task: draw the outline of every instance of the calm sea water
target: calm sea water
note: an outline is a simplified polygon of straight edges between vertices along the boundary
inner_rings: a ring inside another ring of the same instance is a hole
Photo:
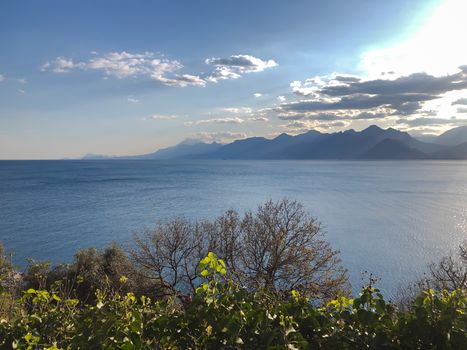
[[[340,250],[343,262],[349,270],[354,288],[359,289],[362,271],[372,272],[381,279],[380,287],[389,294],[394,293],[399,285],[409,282],[422,274],[428,264],[455,249],[460,242],[467,239],[467,162],[421,161],[414,162],[306,161],[139,161],[0,161],[0,239],[9,251],[14,252],[14,261],[21,266],[26,266],[26,258],[45,259],[55,262],[70,261],[78,248],[92,246],[102,247],[113,241],[129,243],[133,233],[152,226],[158,220],[182,215],[189,218],[213,218],[230,207],[241,211],[253,209],[266,200],[286,197],[301,201],[312,215],[318,218],[326,228],[327,236],[333,247]]]

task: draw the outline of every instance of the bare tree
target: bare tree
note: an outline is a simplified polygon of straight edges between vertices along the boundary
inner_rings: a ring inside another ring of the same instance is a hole
[[[406,286],[400,287],[396,295],[397,305],[402,310],[410,310],[415,299],[419,296],[421,292],[427,289],[444,290],[451,292],[457,289],[467,290],[467,245],[464,243],[459,246],[458,255],[451,254],[442,258],[439,262],[430,264],[428,268],[428,273],[418,280],[413,283]]]
[[[243,283],[244,277],[244,268],[242,261],[244,244],[244,233],[242,229],[242,222],[239,214],[233,210],[228,210],[220,216],[214,221],[203,221],[200,226],[204,236],[206,237],[207,249],[209,251],[215,252],[215,254],[226,262],[229,270],[229,277],[239,283]]]
[[[135,263],[141,268],[141,272],[148,278],[156,280],[158,286],[158,292],[161,296],[176,295],[180,293],[193,293],[197,286],[195,282],[198,277],[197,264],[205,255],[207,251],[205,242],[205,238],[197,223],[194,224],[182,218],[179,218],[169,222],[157,224],[154,230],[145,230],[142,235],[135,235],[135,248],[130,250],[130,255]]]
[[[277,202],[269,201],[258,207],[257,212],[247,212],[241,217],[235,210],[229,210],[214,221],[203,221],[193,223],[183,219],[177,219],[167,223],[157,225],[154,230],[147,230],[140,235],[135,236],[135,247],[130,253],[135,263],[140,266],[147,276],[158,280],[165,293],[172,294],[194,292],[199,282],[197,267],[199,261],[211,250],[226,262],[230,277],[248,289],[267,289],[278,294],[295,289],[301,290],[305,294],[316,299],[326,299],[347,291],[349,286],[347,272],[341,265],[338,251],[333,250],[324,238],[324,233],[319,223],[313,218],[306,214],[301,203],[284,199]]]
[[[467,290],[467,245],[459,245],[458,257],[448,256],[444,257],[439,263],[430,265],[429,267],[430,271],[429,283],[431,287],[438,290],[445,289],[451,291],[458,289],[462,289]]]
[[[319,222],[305,213],[303,205],[295,201],[284,199],[276,203],[269,201],[259,207],[256,213],[248,212],[242,222],[243,240],[241,257],[244,267],[245,281],[253,288],[264,288],[277,292],[289,291],[295,289],[315,299],[330,298],[349,289],[347,271],[341,266],[338,251],[332,250],[328,242],[324,240],[324,233]]]

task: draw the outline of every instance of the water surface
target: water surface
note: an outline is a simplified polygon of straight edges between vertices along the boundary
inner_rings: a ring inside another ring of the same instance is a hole
[[[348,269],[354,287],[358,288],[361,282],[361,272],[369,270],[381,278],[380,287],[389,294],[394,293],[398,285],[414,279],[426,270],[426,265],[455,249],[461,241],[467,239],[467,162],[430,161],[197,161],[117,161],[0,161],[0,239],[9,251],[14,251],[14,262],[25,267],[26,258],[45,259],[55,262],[70,261],[77,248],[92,246],[102,247],[113,241],[130,242],[133,233],[153,224],[158,220],[182,215],[191,218],[213,218],[230,207],[241,211],[252,209],[269,198],[276,199],[287,197],[301,201],[312,215],[318,218],[326,228],[327,236],[333,247],[340,250],[343,262]]]

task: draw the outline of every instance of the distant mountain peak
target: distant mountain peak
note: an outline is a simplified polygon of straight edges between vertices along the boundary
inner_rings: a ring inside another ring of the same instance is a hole
[[[361,133],[368,134],[379,134],[385,131],[385,130],[376,125],[370,125],[365,129],[361,131]]]
[[[279,140],[292,138],[293,136],[290,135],[286,133],[281,133],[281,134],[275,137],[274,140]]]
[[[308,131],[304,134],[311,134],[315,135],[320,134],[322,133],[316,130],[313,129]]]
[[[435,142],[442,145],[451,146],[456,146],[464,143],[467,142],[467,125],[451,129],[442,134],[436,138]]]

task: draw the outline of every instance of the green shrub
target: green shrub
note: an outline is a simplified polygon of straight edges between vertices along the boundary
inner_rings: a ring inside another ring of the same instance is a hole
[[[416,299],[410,311],[399,311],[390,303],[386,301],[378,290],[372,286],[365,287],[357,298],[338,297],[319,308],[315,307],[305,295],[293,290],[287,300],[265,290],[250,291],[227,279],[225,262],[210,252],[199,264],[199,272],[203,279],[194,296],[155,301],[143,296],[138,298],[132,293],[111,293],[98,290],[94,302],[88,305],[72,298],[62,299],[53,291],[29,289],[16,302],[15,312],[11,318],[0,320],[0,348],[14,349],[246,349],[467,349],[467,295],[465,290],[456,290],[452,292],[427,290]],[[126,285],[128,281],[123,275],[118,282]]]

